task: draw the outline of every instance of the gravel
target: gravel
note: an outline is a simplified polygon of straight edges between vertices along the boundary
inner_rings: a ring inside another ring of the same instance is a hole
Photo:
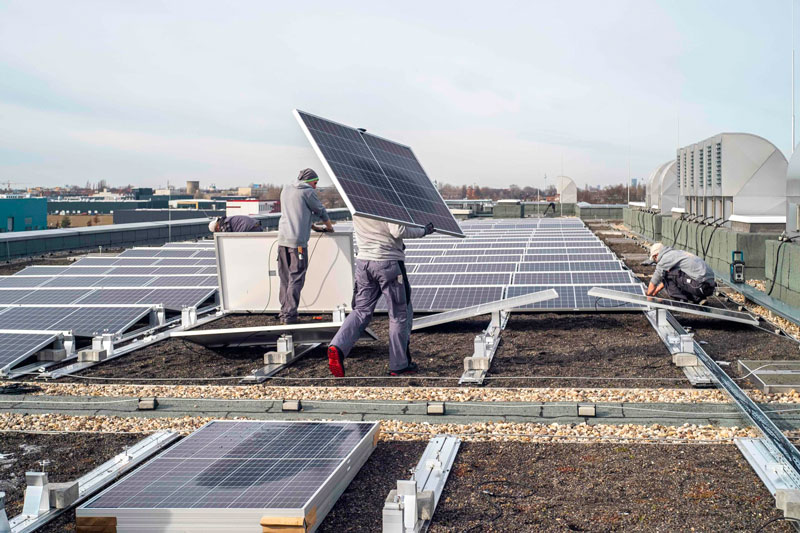
[[[589,442],[608,440],[620,441],[719,442],[730,442],[737,437],[757,437],[756,431],[751,428],[725,427],[687,424],[679,426],[625,424],[621,425],[553,424],[495,422],[486,422],[467,424],[402,422],[394,420],[382,420],[382,439],[387,440],[421,440],[439,434],[460,435],[464,440],[477,441],[506,441],[539,442],[562,441]],[[32,414],[0,413],[0,431],[33,432],[50,432],[57,431],[80,432],[149,433],[160,430],[170,430],[188,434],[213,419],[205,417],[146,418],[99,415],[81,416],[54,414]],[[244,417],[236,417],[232,419],[247,419]]]

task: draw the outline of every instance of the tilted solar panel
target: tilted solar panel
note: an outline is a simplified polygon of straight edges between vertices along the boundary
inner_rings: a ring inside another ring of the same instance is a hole
[[[457,236],[464,236],[462,231],[438,192],[409,147],[297,110],[295,114],[304,132],[319,156],[353,215],[365,216],[382,220],[421,227],[432,222],[437,231]]]

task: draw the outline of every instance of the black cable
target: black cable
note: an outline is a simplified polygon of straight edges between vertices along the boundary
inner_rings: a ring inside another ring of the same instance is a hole
[[[772,283],[768,292],[767,293],[768,296],[772,294],[774,288],[777,282],[777,277],[778,265],[780,258],[780,253],[781,249],[786,242],[790,242],[794,238],[790,238],[781,241],[776,251],[772,279]]]
[[[800,523],[800,520],[793,518],[781,516],[769,520],[765,523],[754,532],[759,533],[763,531],[766,527],[774,523],[784,521],[798,523]]]
[[[710,224],[715,227],[711,231],[711,235],[708,239],[708,242],[703,247],[703,239],[700,239],[700,246],[702,247],[703,257],[704,261],[708,255],[708,251],[711,247],[711,243],[714,239],[714,234],[720,227],[725,225],[728,220],[722,220],[723,217],[715,218]],[[702,234],[705,235],[705,232]]]

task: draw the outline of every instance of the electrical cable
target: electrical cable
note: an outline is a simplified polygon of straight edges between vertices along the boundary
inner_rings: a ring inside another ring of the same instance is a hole
[[[785,243],[790,242],[799,237],[793,237],[787,238],[781,241],[776,251],[772,279],[772,283],[768,292],[766,293],[770,297],[777,282],[777,278],[778,266],[780,259],[780,253],[781,249]]]
[[[705,261],[709,249],[713,240],[713,237],[717,229],[722,226],[730,220],[728,219],[723,220],[723,216],[712,221],[712,225],[714,225],[714,229],[712,231],[709,239],[707,244],[703,249],[703,258]]]
[[[790,517],[780,516],[770,520],[765,523],[754,532],[757,533],[761,533],[768,526],[774,523],[784,521],[796,523],[800,523],[800,520]]]

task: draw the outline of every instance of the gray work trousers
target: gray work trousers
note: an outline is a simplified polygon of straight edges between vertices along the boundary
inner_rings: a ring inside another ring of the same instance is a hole
[[[411,291],[403,261],[374,261],[356,260],[355,287],[352,312],[348,316],[330,344],[336,346],[344,357],[348,355],[356,342],[372,320],[374,310],[381,295],[385,298],[389,317],[389,335],[390,339],[389,368],[393,371],[402,370],[408,367],[411,361],[409,350],[409,342],[413,317],[411,302]]]
[[[281,305],[279,316],[281,320],[296,320],[298,315],[297,310],[300,300],[301,291],[304,285],[308,264],[307,250],[305,250],[301,261],[298,249],[278,246],[278,272],[280,281],[279,296],[279,301]]]
[[[663,278],[663,281],[666,291],[672,299],[696,304],[712,295],[716,286],[715,280],[699,282],[688,277],[683,271],[678,268],[674,268],[666,273]]]

